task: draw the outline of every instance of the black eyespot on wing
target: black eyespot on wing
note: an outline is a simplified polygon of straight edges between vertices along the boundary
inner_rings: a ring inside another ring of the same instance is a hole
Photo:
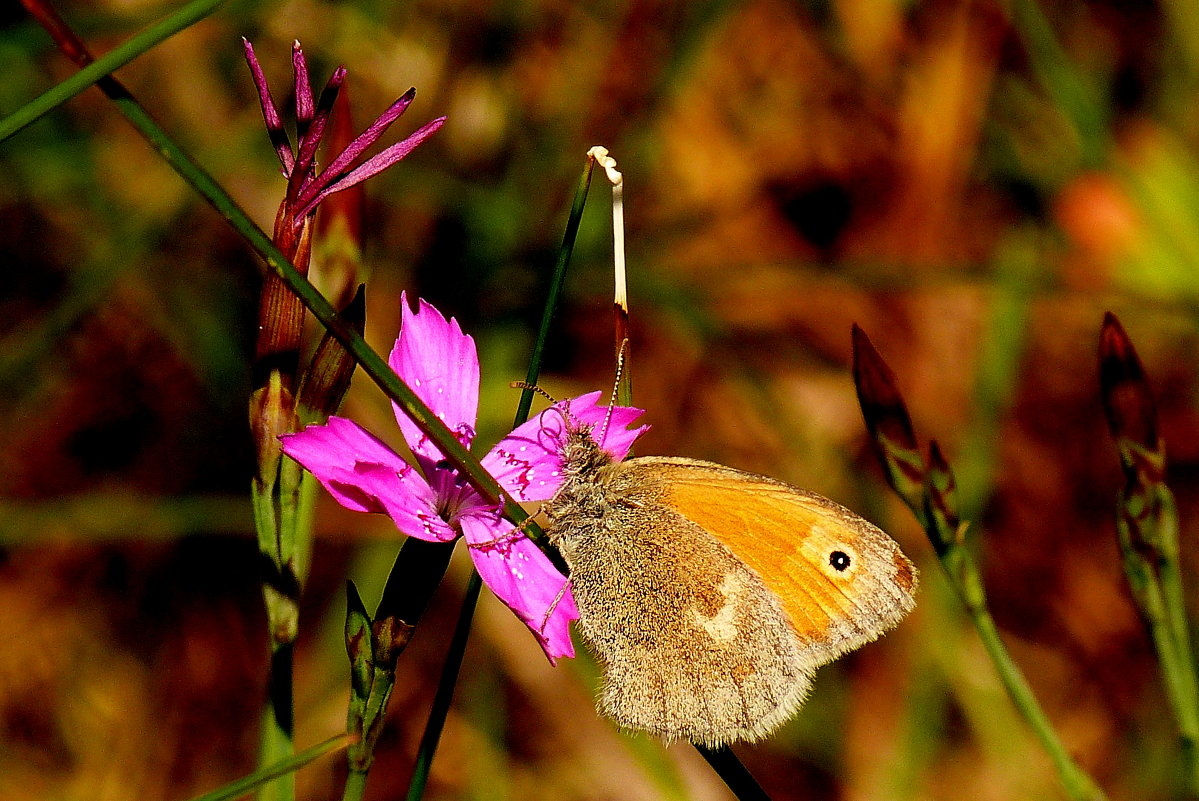
[[[829,559],[829,563],[832,568],[838,572],[845,572],[851,565],[851,558],[847,553],[841,550],[835,550],[830,553]]]

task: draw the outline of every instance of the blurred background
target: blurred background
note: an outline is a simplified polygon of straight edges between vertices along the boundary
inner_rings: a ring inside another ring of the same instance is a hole
[[[1140,352],[1156,392],[1181,514],[1186,577],[1193,585],[1199,490],[1199,19],[1184,1],[860,0],[409,2],[294,0],[232,5],[131,63],[118,74],[161,123],[269,232],[283,188],[238,38],[252,39],[279,101],[289,103],[290,42],[302,41],[318,85],[341,63],[359,127],[412,85],[420,94],[387,143],[444,113],[448,125],[404,163],[367,184],[362,240],[369,272],[367,340],[386,353],[398,331],[401,290],[429,299],[477,338],[483,369],[480,445],[491,445],[509,426],[553,261],[587,148],[608,145],[626,176],[635,398],[653,425],[638,451],[711,459],[808,487],[852,507],[889,530],[924,571],[918,608],[894,633],[821,671],[812,700],[777,736],[737,751],[775,799],[1061,799],[1050,764],[1012,709],[912,515],[887,491],[867,441],[850,376],[850,324],[860,323],[895,371],[922,438],[937,437],[954,466],[1002,634],[1068,747],[1114,798],[1163,799],[1178,751],[1151,650],[1121,575],[1112,514],[1121,476],[1097,395],[1096,343],[1104,310],[1116,311]],[[268,656],[248,493],[253,459],[246,419],[259,275],[254,255],[93,88],[0,146],[0,798],[11,799],[186,799],[253,770]],[[692,749],[619,734],[591,709],[596,667],[586,655],[552,670],[523,625],[485,594],[427,798],[724,799],[728,792]],[[307,746],[344,729],[348,672],[341,638],[344,578],[354,577],[372,609],[400,540],[387,518],[350,514],[322,496],[296,666],[298,745]],[[610,195],[597,175],[542,382],[557,397],[612,385]],[[468,568],[461,552],[405,657],[367,798],[402,798]],[[0,108],[7,114],[74,70],[15,3],[0,7]],[[100,53],[171,9],[158,1],[96,0],[58,7]],[[342,412],[398,442],[385,398],[359,375]],[[332,757],[298,774],[302,799],[338,798],[344,760]]]

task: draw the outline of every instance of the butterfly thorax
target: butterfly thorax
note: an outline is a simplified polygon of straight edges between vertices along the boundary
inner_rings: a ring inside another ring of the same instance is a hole
[[[556,494],[543,508],[548,521],[547,533],[551,542],[560,549],[569,564],[572,553],[580,538],[589,539],[605,536],[617,521],[612,515],[615,506],[622,505],[621,492],[611,484],[623,466],[594,441],[590,427],[580,426],[570,430],[562,449],[563,467],[563,481]]]
[[[601,448],[592,437],[592,429],[588,426],[579,426],[570,428],[562,451],[563,471],[568,482],[573,479],[577,480],[581,476],[593,476],[601,469],[613,463],[613,457]]]

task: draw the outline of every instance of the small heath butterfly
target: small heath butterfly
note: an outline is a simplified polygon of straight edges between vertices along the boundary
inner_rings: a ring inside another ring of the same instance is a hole
[[[913,608],[917,571],[892,539],[858,515],[823,497],[771,479],[708,462],[675,457],[639,457],[617,462],[594,442],[589,427],[567,420],[563,484],[545,507],[547,534],[568,565],[582,635],[603,663],[604,679],[597,709],[623,727],[712,747],[764,738],[796,712],[809,691],[816,668],[885,633]]]

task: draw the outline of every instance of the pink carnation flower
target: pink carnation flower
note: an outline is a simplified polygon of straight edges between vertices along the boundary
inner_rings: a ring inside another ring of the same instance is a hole
[[[579,616],[567,579],[525,533],[506,520],[445,459],[441,452],[397,406],[395,418],[422,471],[414,468],[379,439],[349,419],[333,416],[326,424],[309,426],[302,432],[282,436],[283,451],[310,471],[340,504],[352,510],[388,514],[402,533],[430,541],[448,542],[463,535],[475,566],[488,588],[531,629],[551,662],[574,655],[568,624]],[[474,340],[423,299],[413,313],[404,295],[401,331],[388,360],[392,368],[468,449],[474,440],[479,386],[479,365]],[[596,392],[558,403],[511,432],[480,460],[509,496],[518,501],[543,501],[552,498],[561,482],[568,417],[574,427],[601,425],[610,412]],[[646,427],[628,428],[643,412],[631,407],[612,407],[602,447],[616,459],[622,459]]]

